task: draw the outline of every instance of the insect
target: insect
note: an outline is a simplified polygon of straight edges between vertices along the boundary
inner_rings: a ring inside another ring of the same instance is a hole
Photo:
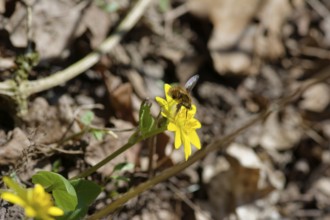
[[[193,88],[196,84],[199,78],[199,75],[194,75],[186,82],[185,87],[185,88],[180,87],[182,86],[174,86],[169,89],[168,94],[170,96],[175,100],[178,102],[176,112],[178,113],[180,109],[182,106],[189,110],[192,109],[192,103],[190,95],[190,93]]]

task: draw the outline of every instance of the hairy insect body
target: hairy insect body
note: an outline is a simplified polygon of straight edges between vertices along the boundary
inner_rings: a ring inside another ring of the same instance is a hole
[[[193,88],[196,84],[199,78],[199,75],[194,75],[187,81],[184,88],[179,86],[175,86],[170,88],[168,92],[168,95],[172,97],[173,99],[177,101],[177,108],[176,112],[178,113],[182,106],[186,108],[187,110],[191,110],[192,108],[192,101],[190,95],[190,93]]]
[[[192,107],[192,103],[191,99],[187,90],[181,87],[177,86],[170,88],[169,92],[168,90],[168,95],[172,97],[172,98],[178,102],[177,108],[177,112],[180,110],[181,106],[184,106],[185,108],[190,110]]]

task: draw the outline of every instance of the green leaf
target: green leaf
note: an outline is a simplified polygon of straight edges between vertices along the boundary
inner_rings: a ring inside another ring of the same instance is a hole
[[[78,197],[78,203],[77,207],[74,211],[68,212],[66,212],[64,216],[58,217],[57,216],[57,220],[75,220],[82,219],[87,213],[89,207],[95,200],[100,193],[101,191],[101,187],[94,183],[94,182],[82,179],[79,179],[75,180],[71,180],[70,182],[73,186],[74,187]]]
[[[144,100],[141,105],[139,113],[139,127],[142,134],[142,135],[154,129],[155,125],[155,121],[153,117],[150,112],[151,104],[148,100]]]
[[[80,179],[76,179],[78,180],[74,180],[70,181],[71,183],[74,187],[77,193],[78,197],[78,207],[87,206],[89,206],[97,197],[100,193],[102,189],[100,186],[93,182],[88,180]]]
[[[115,175],[111,176],[111,178],[117,181],[121,181],[128,182],[130,181],[130,178],[123,176],[118,176]]]
[[[170,3],[169,0],[159,0],[159,7],[161,12],[164,13],[168,11],[170,7]]]
[[[99,141],[102,140],[103,137],[105,132],[100,130],[93,129],[92,131],[91,131],[95,139]]]
[[[88,111],[82,115],[80,119],[82,123],[86,125],[90,125],[92,121],[93,120],[95,115],[94,114],[92,111]]]
[[[60,168],[62,164],[62,163],[61,159],[57,159],[52,165],[52,172],[56,172],[55,173],[59,172]]]
[[[112,198],[113,198],[119,195],[118,191],[114,190],[109,192],[109,197]]]
[[[95,0],[94,3],[100,8],[106,12],[111,13],[116,12],[120,7],[120,5],[116,2],[113,1],[108,3],[108,1],[104,0]]]
[[[117,164],[114,168],[114,172],[119,171],[123,171],[130,170],[134,169],[135,165],[132,163],[125,162]]]
[[[62,176],[56,173],[45,171],[39,171],[38,173],[32,176],[32,182],[35,184],[41,184],[47,191],[51,191],[55,200],[55,202],[57,206],[65,211],[71,211],[75,209],[78,203],[77,196],[76,192],[74,188],[68,180]]]
[[[124,163],[120,163],[115,166],[113,172],[114,174],[109,178],[113,178],[111,179],[115,180],[115,184],[116,184],[120,181],[129,182],[130,180],[130,178],[128,178],[122,175],[117,174],[120,172],[121,172],[134,169],[135,165],[133,163],[123,162]]]
[[[119,4],[115,2],[113,2],[111,3],[106,4],[103,6],[103,10],[104,10],[109,13],[111,13],[116,12],[119,8]]]

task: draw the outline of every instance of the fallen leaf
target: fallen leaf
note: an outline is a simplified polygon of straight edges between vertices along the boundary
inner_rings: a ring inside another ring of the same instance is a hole
[[[214,67],[219,74],[227,74],[228,72],[238,74],[258,74],[259,60],[262,58],[276,59],[284,54],[284,47],[281,40],[282,36],[282,28],[284,24],[291,12],[290,4],[285,0],[269,0],[265,1],[255,0],[250,1],[238,0],[234,1],[228,0],[204,1],[190,0],[188,5],[191,12],[197,15],[209,18],[213,26],[213,31],[209,40],[208,45],[213,62]],[[260,24],[253,23],[253,19],[259,17]],[[259,55],[259,57],[252,57],[253,53]],[[272,45],[270,49],[269,45]]]
[[[44,0],[32,5],[32,26],[30,27],[33,32],[32,38],[36,45],[36,48],[40,55],[41,59],[55,58],[67,56],[67,48],[72,39],[82,34],[88,29],[90,30],[93,36],[91,40],[92,45],[94,48],[100,44],[106,36],[108,30],[111,22],[109,13],[107,13],[93,4],[87,5],[85,1],[78,4],[73,1],[60,1]],[[26,7],[19,3],[16,3],[16,8],[13,14],[9,19],[5,28],[9,31],[12,44],[17,47],[27,47],[27,18]],[[96,26],[94,21],[98,21]]]
[[[132,87],[130,83],[126,83],[121,85],[108,94],[110,95],[110,99],[111,105],[114,110],[115,115],[119,118],[130,122],[136,125],[137,123],[133,115],[132,96]]]
[[[287,150],[294,147],[297,142],[299,141],[303,134],[303,130],[301,124],[301,119],[299,114],[291,108],[288,107],[281,113],[282,117],[280,117],[280,112],[274,112],[268,117],[264,123],[264,127],[260,135],[259,144],[264,148],[270,150]]]
[[[302,97],[304,100],[300,102],[299,106],[303,109],[316,112],[322,112],[328,106],[330,102],[330,98],[329,93],[330,95],[330,90],[328,85],[324,83],[320,83],[310,87],[303,93]]]
[[[128,132],[116,132],[118,138],[115,138],[111,135],[107,135],[102,142],[91,139],[88,146],[86,149],[85,158],[86,162],[92,166],[96,164],[117,150],[125,144],[126,144],[130,136],[132,135],[133,131]],[[112,173],[115,166],[120,163],[126,162],[136,164],[138,160],[141,143],[139,143],[134,146],[128,150],[121,154],[115,158],[110,162],[100,168],[97,172],[101,173],[105,176],[109,176]],[[115,124],[115,128],[122,129],[128,129],[134,127],[131,123],[121,120],[116,120],[114,119],[110,121]]]
[[[272,168],[268,167],[263,163],[252,149],[236,143],[232,143],[227,149],[227,155],[225,157],[229,164],[227,170],[222,170],[213,177],[208,185],[207,190],[211,206],[212,206],[215,219],[222,219],[232,213],[234,213],[237,207],[254,202],[256,200],[264,197],[278,187],[273,185],[269,180],[271,175],[279,175],[272,171]],[[284,179],[282,174],[282,177],[279,176],[282,182],[280,187],[284,187]]]
[[[17,165],[17,162],[24,157],[23,153],[31,144],[28,138],[24,132],[19,128],[15,128],[10,134],[9,136],[9,140],[6,142],[0,145],[0,165],[9,165],[7,164]]]

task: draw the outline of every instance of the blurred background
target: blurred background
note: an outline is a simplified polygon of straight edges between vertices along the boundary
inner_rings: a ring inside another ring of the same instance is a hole
[[[229,145],[217,152],[213,152],[184,171],[130,201],[113,215],[111,219],[294,219],[330,219],[330,80],[330,1],[322,0],[153,0],[137,23],[108,54],[103,55],[96,65],[64,84],[34,95],[28,101],[29,110],[22,123],[14,123],[13,114],[0,100],[0,170],[2,176],[14,169],[23,180],[29,181],[32,174],[40,169],[57,171],[64,175],[71,176],[96,163],[127,142],[131,132],[115,132],[118,137],[107,135],[100,140],[93,138],[91,133],[65,143],[55,150],[51,147],[68,135],[81,131],[81,127],[73,120],[89,111],[94,112],[93,125],[121,130],[136,127],[140,104],[146,97],[154,102],[152,109],[155,116],[160,109],[154,101],[155,96],[163,96],[163,83],[178,83],[182,86],[192,75],[199,74],[199,80],[191,94],[202,128],[198,130],[203,147],[240,127],[246,122],[279,101],[288,100],[284,107],[272,113],[263,121],[249,128]],[[17,57],[35,50],[39,56],[38,64],[29,72],[28,80],[34,80],[49,76],[75,63],[96,49],[113,31],[135,5],[136,1],[120,0],[68,0],[64,1],[42,0],[5,0],[0,2],[0,81],[15,78],[14,71],[18,66]],[[93,176],[93,180],[104,186],[104,191],[90,211],[92,213],[101,208],[122,193],[148,179],[148,156],[147,143],[143,142],[121,155]],[[157,137],[156,152],[157,172],[184,160],[183,149],[173,151],[173,136],[168,132]],[[120,172],[130,181],[119,181],[111,177],[115,165],[122,162],[134,164],[134,168]],[[314,81],[312,85],[300,90],[307,83]],[[299,90],[295,98],[290,96]],[[29,14],[27,4],[31,10]]]

